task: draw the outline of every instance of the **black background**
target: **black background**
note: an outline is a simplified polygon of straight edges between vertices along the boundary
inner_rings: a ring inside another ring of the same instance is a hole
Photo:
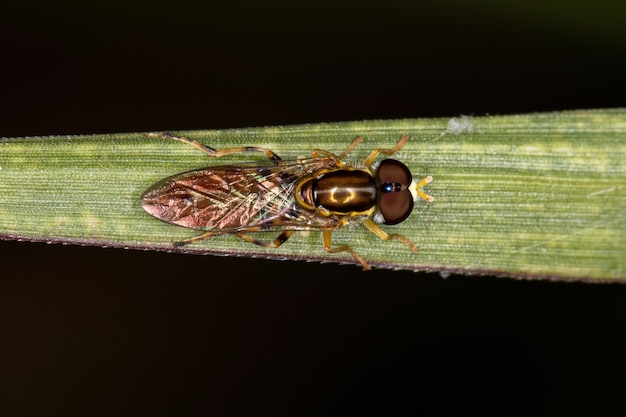
[[[620,415],[625,373],[625,286],[519,281],[505,279],[384,271],[361,272],[357,267],[194,256],[0,241],[0,415],[257,415],[263,412],[275,415],[459,415],[471,412],[504,415]],[[306,3],[284,2],[25,2],[2,6],[0,13],[0,136],[12,136],[222,128],[384,118],[476,115],[625,106],[626,36],[624,6],[600,1],[584,6],[554,0],[542,2],[448,1],[426,7],[414,2],[391,1],[380,4],[351,1]]]

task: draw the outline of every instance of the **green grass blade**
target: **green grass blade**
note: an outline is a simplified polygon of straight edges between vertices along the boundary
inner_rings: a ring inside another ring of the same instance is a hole
[[[374,266],[414,270],[432,270],[603,282],[624,280],[626,262],[626,109],[616,109],[489,117],[376,121],[214,131],[176,132],[218,149],[244,145],[269,147],[286,160],[309,155],[312,147],[339,153],[359,134],[367,139],[350,154],[349,161],[362,161],[373,148],[393,146],[403,133],[412,136],[408,144],[394,156],[408,165],[417,178],[432,174],[434,181],[424,189],[436,199],[431,203],[419,202],[408,220],[396,226],[385,227],[386,232],[403,234],[421,248],[416,254],[397,241],[383,242],[362,227],[347,227],[333,234],[333,245],[349,244]],[[113,134],[107,135],[6,138],[0,140],[0,234],[3,238],[167,250],[174,250],[171,242],[197,235],[195,231],[164,224],[145,213],[139,203],[140,195],[153,183],[170,175],[210,165],[241,162],[260,157],[248,154],[228,156],[216,161],[183,143],[139,134]],[[266,249],[230,236],[218,237],[186,247],[183,251],[343,262],[355,262],[347,254],[325,254],[319,233],[297,234],[278,249]]]

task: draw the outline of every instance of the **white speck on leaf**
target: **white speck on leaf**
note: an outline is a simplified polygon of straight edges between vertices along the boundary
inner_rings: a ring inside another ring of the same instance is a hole
[[[449,121],[445,131],[441,135],[450,134],[458,135],[464,133],[474,133],[474,126],[469,117],[463,116],[459,118],[451,118]]]

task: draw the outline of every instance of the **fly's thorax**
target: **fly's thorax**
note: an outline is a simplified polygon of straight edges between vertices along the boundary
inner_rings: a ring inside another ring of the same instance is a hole
[[[371,213],[375,209],[377,198],[377,186],[375,178],[366,170],[351,168],[342,168],[338,169],[327,169],[321,170],[310,176],[301,179],[297,185],[295,194],[297,203],[304,209],[330,215],[352,216]]]

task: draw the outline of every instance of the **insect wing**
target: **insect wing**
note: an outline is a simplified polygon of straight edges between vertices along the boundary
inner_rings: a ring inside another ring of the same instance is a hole
[[[219,166],[192,171],[167,178],[155,184],[146,191],[141,199],[142,206],[148,213],[161,220],[179,226],[201,230],[219,230],[225,233],[241,231],[257,226],[263,230],[271,230],[288,228],[294,230],[311,228],[316,222],[316,216],[301,209],[295,204],[294,191],[298,179],[310,174],[333,163],[331,159],[321,158],[298,162],[267,166],[251,165],[237,165]]]

